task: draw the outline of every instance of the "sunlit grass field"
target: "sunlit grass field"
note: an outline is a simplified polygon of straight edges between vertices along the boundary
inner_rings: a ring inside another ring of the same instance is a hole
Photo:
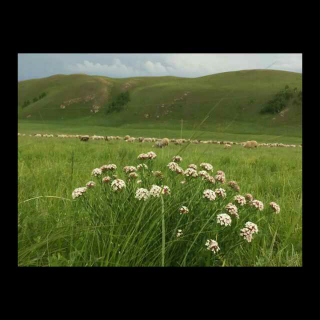
[[[225,150],[221,144],[177,146],[172,144],[162,149],[153,148],[151,143],[127,143],[123,141],[96,141],[82,142],[77,139],[39,138],[25,136],[18,139],[18,266],[172,266],[302,266],[302,148],[269,148],[245,149],[239,145]],[[183,177],[169,171],[166,166],[177,154],[184,159],[179,165],[185,170],[190,163],[198,165],[203,162],[211,163],[214,169],[213,176],[218,169],[224,171],[228,182],[233,179],[239,183],[241,196],[248,193],[264,203],[264,211],[257,211],[246,206],[239,208],[239,219],[232,218],[232,226],[224,227],[217,224],[216,219],[217,214],[225,212],[224,206],[233,200],[233,196],[238,194],[225,184],[205,185],[201,179],[181,185]],[[137,166],[141,161],[137,160],[138,154],[154,151],[158,156],[147,164],[154,170],[161,170],[164,177],[162,181],[149,174],[137,172],[143,183],[129,182],[123,166]],[[99,184],[100,179],[91,175],[92,170],[106,164],[116,164],[118,168],[114,174],[126,182],[126,189],[118,193],[111,190],[110,186]],[[150,188],[152,184],[165,185],[170,188],[171,194],[145,201],[134,198],[136,188]],[[247,220],[257,224],[260,229],[250,244],[238,235]],[[227,191],[227,198],[209,202],[202,198],[202,192],[206,189],[214,190],[221,187]],[[72,193],[76,188],[85,186],[88,181],[95,181],[97,185],[86,192],[85,196],[72,200]],[[208,239],[216,240],[221,250],[216,255],[204,245]],[[277,216],[268,205],[272,200],[282,208]],[[182,206],[188,206],[189,214],[181,215],[178,209]],[[176,237],[177,229],[183,230],[183,236]]]

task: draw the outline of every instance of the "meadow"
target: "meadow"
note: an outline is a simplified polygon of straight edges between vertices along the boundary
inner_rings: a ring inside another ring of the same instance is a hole
[[[222,145],[188,145],[178,146],[171,144],[166,148],[156,149],[152,147],[153,143],[127,143],[123,141],[96,141],[82,142],[76,139],[19,137],[18,142],[18,266],[188,266],[302,266],[302,148],[267,148],[247,149],[234,144],[231,149],[224,149]],[[185,170],[190,163],[199,166],[202,162],[213,164],[213,177],[219,169],[224,171],[227,181],[234,180],[240,185],[240,192],[236,192],[226,184],[209,185],[199,177],[181,185],[184,177],[169,170],[167,166],[177,154],[184,159],[178,164]],[[264,203],[264,210],[260,211],[246,205],[238,208],[239,220],[233,216],[231,226],[220,226],[216,220],[218,214],[225,213],[225,205],[234,201],[234,195],[247,193]],[[107,175],[114,175],[126,182],[126,189],[114,193],[109,183],[101,183],[101,177],[92,176],[92,170],[108,164],[116,164],[117,170]],[[72,127],[43,126],[26,122],[19,122],[19,133],[59,133],[92,134],[83,128],[74,133]],[[137,188],[149,189],[153,184],[169,186],[171,192],[145,201],[135,198]],[[252,241],[248,242],[240,236],[240,231],[248,220],[258,225],[259,232],[254,235]],[[301,143],[301,137],[280,136],[261,136],[261,142]],[[225,199],[217,197],[213,202],[202,197],[204,189],[224,188],[227,195]],[[130,131],[114,128],[111,134],[158,137],[155,127],[140,134],[135,134],[134,128]],[[140,163],[146,163],[149,170],[137,171],[138,179],[129,179],[123,168],[127,166],[136,166]],[[245,141],[249,136],[231,133],[213,137],[218,140]],[[83,196],[73,199],[72,194],[76,188],[85,187],[88,181],[95,181],[96,186],[87,190]],[[154,151],[158,157],[146,162],[137,159],[138,154]],[[219,252],[207,251],[206,240],[216,240],[220,248]],[[268,204],[274,200],[281,208],[280,214],[275,214]],[[180,130],[166,132],[166,136],[180,138]],[[152,171],[160,170],[163,174],[162,179],[153,176]],[[181,215],[179,209],[185,205],[190,211]],[[183,131],[183,137],[188,138],[188,131]],[[136,180],[143,180],[141,184],[137,184]],[[183,235],[177,236],[180,229]]]

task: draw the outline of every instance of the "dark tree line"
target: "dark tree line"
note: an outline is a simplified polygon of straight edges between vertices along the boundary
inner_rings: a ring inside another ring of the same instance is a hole
[[[24,101],[23,106],[22,104],[22,108],[24,108],[28,106],[32,103],[34,103],[38,101],[48,95],[46,94],[48,93],[45,92],[41,93],[38,97],[34,97],[32,100],[32,102],[29,101],[31,100],[28,100]]]

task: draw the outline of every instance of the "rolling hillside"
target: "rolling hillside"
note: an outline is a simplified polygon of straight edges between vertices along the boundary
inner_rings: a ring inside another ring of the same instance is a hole
[[[18,82],[18,114],[19,122],[28,123],[55,123],[66,126],[79,124],[90,126],[141,128],[146,129],[155,127],[159,128],[180,130],[181,119],[183,119],[183,129],[192,130],[210,113],[200,129],[205,131],[241,133],[266,133],[275,135],[302,136],[302,109],[301,104],[295,104],[290,101],[281,115],[260,114],[261,108],[277,93],[287,85],[300,91],[302,87],[302,74],[290,72],[270,70],[244,70],[246,71],[228,72],[197,78],[157,77],[141,77],[121,79],[115,79],[99,76],[92,76],[76,74],[72,75],[57,75],[46,78]],[[120,94],[128,91],[130,95],[130,101],[121,112],[107,114],[106,109],[109,103],[115,100]],[[44,92],[48,94],[36,102],[32,100]],[[26,107],[22,108],[23,103],[28,100],[32,103]]]

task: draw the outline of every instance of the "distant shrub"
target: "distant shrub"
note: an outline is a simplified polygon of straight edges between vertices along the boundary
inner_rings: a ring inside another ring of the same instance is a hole
[[[108,105],[106,109],[106,114],[109,114],[115,112],[119,112],[123,110],[125,106],[130,100],[130,96],[128,91],[126,92],[121,94],[117,96],[115,100],[109,104]]]
[[[267,103],[261,110],[260,113],[263,114],[269,113],[270,114],[276,114],[281,112],[286,106],[288,101],[296,96],[297,96],[297,100],[294,100],[294,104],[298,103],[302,96],[300,93],[301,91],[297,94],[295,94],[297,90],[296,88],[292,89],[291,90],[287,84],[284,89],[279,92],[269,101]]]
[[[43,93],[38,96],[40,97],[35,97],[32,99],[32,103],[33,103],[37,102],[38,101],[48,95],[46,94],[48,93],[44,92]],[[31,103],[29,100],[26,100],[22,106],[22,108],[24,108],[30,105]]]

